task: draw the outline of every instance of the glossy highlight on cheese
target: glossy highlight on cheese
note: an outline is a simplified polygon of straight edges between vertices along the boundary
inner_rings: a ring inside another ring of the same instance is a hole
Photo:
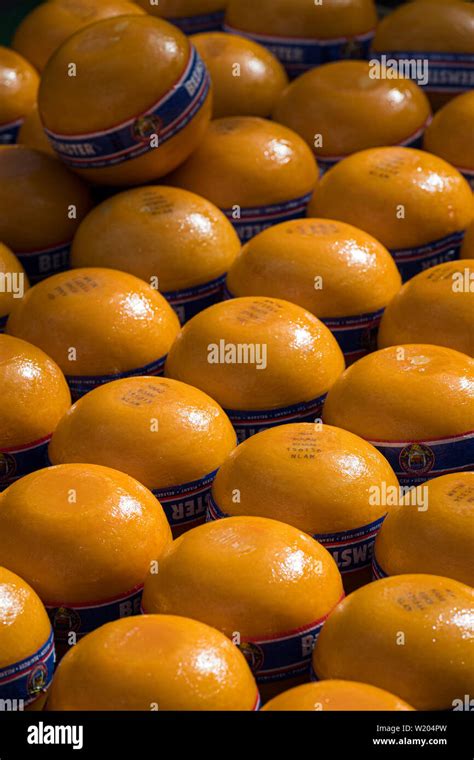
[[[226,409],[243,410],[273,409],[315,399],[327,391],[344,369],[344,358],[335,340],[327,328],[314,316],[300,307],[280,299],[259,297],[232,299],[215,305],[197,315],[184,326],[170,350],[165,369],[166,376],[194,385],[207,393]],[[225,363],[227,346],[237,349],[239,345],[249,345],[255,348],[255,360],[251,363],[252,353],[248,354],[249,361],[238,363],[238,352],[235,363]]]
[[[108,383],[85,395],[63,417],[49,448],[49,455],[53,464],[72,462],[89,462],[115,468],[132,476],[151,489],[165,488],[196,480],[217,469],[236,444],[234,432],[229,420],[216,402],[197,388],[167,378],[133,377]]]
[[[340,220],[359,227],[372,235],[389,249],[414,248],[440,239],[452,233],[465,230],[471,221],[473,213],[472,194],[468,184],[458,171],[441,158],[419,150],[402,147],[381,147],[358,152],[346,158],[334,167],[323,177],[308,209],[308,215]]]
[[[0,335],[0,492],[18,478],[47,464],[47,445],[57,424],[70,405],[71,397],[64,375],[56,363],[36,346],[5,334]]]
[[[474,360],[463,353],[441,346],[416,344],[385,348],[360,359],[343,373],[330,391],[325,404],[323,417],[325,422],[348,430],[366,439],[374,441],[410,441],[440,439],[459,435],[474,430]]]
[[[290,129],[267,120],[254,117],[229,117],[212,121],[200,145],[188,160],[181,165],[169,178],[173,184],[201,195],[214,203],[220,208],[230,210],[236,205],[244,209],[248,207],[264,207],[296,199],[312,192],[317,182],[317,167],[311,152],[302,139]]]
[[[69,256],[68,247],[80,222],[92,205],[89,191],[84,183],[59,162],[46,154],[22,145],[0,146],[0,206],[9,211],[0,217],[0,240],[18,256],[32,280],[43,278],[67,266]],[[61,249],[61,253],[56,255],[54,249]]]
[[[472,501],[474,497],[474,472],[447,474],[432,480],[412,493],[407,494],[401,504],[392,508],[386,518],[376,539],[375,554],[377,564],[385,575],[399,575],[407,573],[440,573],[470,586],[474,586],[474,567],[472,561]]]
[[[0,562],[30,583],[45,604],[57,606],[106,600],[129,591],[143,583],[152,561],[158,561],[171,541],[170,530],[163,511],[150,491],[129,476],[107,467],[81,464],[65,464],[40,470],[25,477],[11,486],[0,496]]]
[[[18,444],[26,444],[51,434],[62,416],[70,406],[70,394],[63,374],[56,363],[38,347],[17,338],[1,334],[0,339],[0,371],[2,392],[0,400],[1,412],[0,437],[0,446],[4,448]]]
[[[313,653],[313,667],[318,678],[323,680],[327,678],[362,681],[395,693],[417,710],[451,710],[455,704],[454,700],[461,699],[468,693],[474,676],[474,664],[471,656],[473,589],[457,581],[436,575],[422,574],[406,574],[383,579],[369,584],[351,594],[338,605],[324,626]]]
[[[105,377],[113,379],[123,373],[145,368],[166,355],[179,329],[178,319],[163,297],[148,284],[129,274],[110,269],[94,268],[83,268],[58,274],[31,288],[10,316],[7,326],[7,333],[29,341],[45,350],[58,364],[67,376],[90,378],[91,388]]]
[[[89,25],[106,18],[123,15],[140,15],[144,12],[135,3],[124,0],[49,0],[38,5],[24,18],[17,28],[12,43],[13,47],[32,63],[41,72],[52,55],[62,43],[79,30]]]
[[[384,313],[379,329],[378,342],[380,348],[409,343],[429,343],[448,347],[474,357],[474,259],[463,259],[457,262],[444,263],[424,271],[407,282],[389,304]]]
[[[330,219],[307,218],[283,223],[265,230],[246,244],[229,271],[226,283],[227,290],[234,296],[264,296],[285,299],[306,309],[321,319],[365,314],[384,308],[400,287],[401,279],[393,260],[386,248],[371,236],[354,226]]]
[[[287,523],[310,535],[338,533],[372,523],[386,513],[385,505],[372,505],[370,496],[372,487],[383,484],[398,487],[398,482],[392,469],[383,456],[370,444],[349,432],[329,425],[300,423],[280,426],[259,433],[241,444],[229,454],[219,470],[213,485],[212,493],[213,499],[223,513],[233,516],[240,515],[267,517]],[[240,499],[235,500],[236,491]]]
[[[83,29],[67,40],[50,60],[43,73],[39,94],[39,110],[44,125],[53,136],[53,145],[66,161],[91,182],[109,185],[134,185],[153,180],[168,173],[185,160],[197,147],[202,139],[211,115],[211,94],[207,84],[207,73],[197,58],[194,62],[194,50],[185,36],[175,26],[145,14],[106,19]],[[130,142],[130,146],[111,140],[100,132],[124,129],[123,138]],[[171,118],[168,112],[170,100],[164,106],[161,99],[172,94],[181,100]],[[191,74],[191,66],[203,82],[197,92]],[[70,61],[76,65],[78,76],[67,76]],[[67,146],[67,153],[61,146],[72,138],[72,148]],[[103,159],[97,166],[97,158]]]
[[[293,630],[326,616],[338,602],[342,595],[342,584],[335,562],[321,545],[295,528],[277,521],[258,517],[234,517],[197,527],[177,539],[163,557],[157,574],[149,574],[146,580],[143,599],[143,608],[146,613],[178,614],[188,616],[214,626],[230,637],[237,631],[243,637],[261,637]]]
[[[320,66],[307,72],[293,81],[280,97],[273,112],[273,118],[300,134],[321,161],[336,161],[355,152],[374,147],[410,143],[420,137],[431,115],[430,105],[422,90],[412,81],[402,77],[395,79],[373,77],[371,73],[373,68],[370,62],[358,60],[341,60]]]
[[[284,692],[266,703],[262,709],[266,711],[385,711],[407,711],[415,709],[398,697],[384,690],[365,683],[333,679],[329,679],[318,683],[304,684]]]
[[[12,144],[16,142],[17,132],[24,118],[28,116],[35,104],[39,85],[39,78],[38,74],[31,64],[15,51],[0,45],[0,143]]]
[[[85,637],[65,657],[58,668],[48,703],[48,710],[70,711],[75,710],[180,710],[254,710],[258,703],[258,693],[255,681],[241,653],[222,633],[198,621],[172,615],[143,615],[109,623]]]
[[[198,286],[223,278],[240,250],[240,242],[231,224],[214,204],[188,191],[166,186],[153,185],[127,191],[113,196],[94,208],[82,222],[73,242],[71,257],[73,267],[106,267],[128,272],[150,283],[157,281],[160,291],[177,310],[191,307],[201,299]],[[196,288],[196,294],[182,304],[178,291]],[[222,300],[222,283],[215,290],[214,301]]]
[[[50,685],[52,666],[49,674],[44,672],[41,665],[41,660],[31,663],[30,675],[26,669],[24,677],[27,681],[25,685],[18,680],[21,671],[17,672],[17,679],[12,683],[2,683],[2,671],[31,658],[45,645],[51,634],[51,625],[42,602],[31,586],[20,577],[4,567],[0,567],[0,699],[8,699],[17,700],[22,706],[16,709],[41,710],[46,700],[46,692]],[[49,659],[54,659],[54,645]]]
[[[197,49],[209,70],[213,85],[213,118],[233,116],[248,116],[269,117],[279,97],[289,82],[283,67],[276,57],[262,45],[244,37],[217,32],[210,32],[191,36],[191,40]]]

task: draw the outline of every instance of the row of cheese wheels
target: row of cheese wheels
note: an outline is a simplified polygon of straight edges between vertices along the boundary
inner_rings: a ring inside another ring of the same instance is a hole
[[[41,68],[34,45],[60,46],[45,65],[39,96],[40,117],[56,152],[65,162],[92,180],[109,184],[134,184],[163,176],[184,161],[199,144],[212,110],[207,66],[211,73],[215,101],[214,116],[241,114],[267,116],[273,113],[278,122],[294,127],[326,162],[363,148],[392,143],[411,144],[419,138],[430,117],[429,103],[419,88],[399,68],[394,72],[383,61],[342,61],[313,68],[289,87],[281,65],[265,48],[243,37],[226,34],[196,35],[191,39],[198,49],[175,27],[146,15],[137,5],[126,2],[96,3],[86,0],[84,9],[69,0],[51,0],[34,11],[19,29],[14,45]],[[412,3],[407,11],[425,15],[428,10],[449,18],[436,19],[436,25],[444,30],[444,39],[436,56],[442,63],[430,61],[430,72],[440,66],[448,69],[445,80],[458,75],[459,87],[450,82],[442,90],[444,99],[470,89],[473,52],[470,34],[474,26],[474,8],[461,2],[427,8],[425,3]],[[0,60],[6,74],[1,118],[3,141],[14,140],[23,119],[33,110],[39,79],[32,65],[16,52],[2,48]],[[473,154],[463,127],[473,110],[469,99],[450,110],[443,119],[457,136],[446,157],[473,173],[463,145]],[[309,4],[298,14],[293,10],[299,24],[308,15],[341,13],[340,6]],[[431,129],[428,145],[444,153],[442,124]],[[25,135],[39,131],[33,139],[34,145],[45,144],[37,112]],[[139,49],[150,65],[144,71],[133,52]],[[157,131],[159,145],[148,139]],[[450,45],[449,34],[461,37]],[[122,52],[131,51],[126,64]],[[338,90],[338,103],[330,96]],[[422,74],[411,75],[422,83]],[[330,60],[343,56],[334,52]],[[68,17],[77,13],[76,23]]]
[[[276,55],[292,77],[326,61],[345,57],[360,58],[366,56],[371,46],[375,53],[396,54],[410,52],[416,56],[447,53],[454,57],[460,69],[465,59],[473,53],[472,38],[473,15],[468,3],[451,0],[423,0],[424,7],[420,7],[421,1],[410,3],[391,14],[377,26],[378,18],[373,0],[348,0],[343,6],[335,0],[309,3],[305,0],[262,0],[256,8],[250,0],[139,0],[133,3],[122,0],[52,0],[41,5],[26,17],[16,32],[13,45],[40,70],[44,68],[54,51],[72,34],[97,21],[115,16],[147,13],[170,22],[187,34],[225,29],[262,44]],[[465,84],[463,77],[447,78],[439,75],[428,82],[430,91],[454,89]]]
[[[70,388],[74,401],[90,391],[108,397],[111,381],[138,376],[166,376],[201,390],[224,409],[240,441],[268,427],[291,422],[313,422],[321,418],[375,443],[404,483],[416,482],[416,477],[472,467],[472,392],[474,360],[466,354],[450,348],[428,344],[397,344],[366,355],[344,370],[344,357],[335,339],[324,324],[307,311],[284,300],[266,297],[235,298],[205,309],[188,322],[180,332],[175,314],[158,293],[136,278],[112,270],[84,269],[55,276],[32,288],[11,315],[7,327],[9,335],[0,336],[2,362],[3,392],[0,406],[3,420],[0,447],[4,459],[2,481],[5,487],[13,478],[31,471],[42,459],[47,441],[70,404]],[[435,414],[440,398],[443,404],[443,413]],[[472,325],[472,316],[467,311],[466,326]]]
[[[460,329],[453,336],[451,309],[461,320],[464,300],[470,298],[470,269],[455,262],[458,257],[473,259],[474,233],[472,191],[459,173],[439,158],[408,148],[381,148],[358,152],[327,171],[308,206],[308,218],[279,222],[278,214],[267,230],[266,208],[255,224],[238,203],[242,215],[234,225],[252,239],[242,248],[230,221],[212,202],[186,189],[155,184],[115,194],[90,211],[91,199],[84,185],[57,161],[22,145],[0,148],[1,195],[10,212],[0,219],[0,237],[19,258],[18,264],[4,245],[0,250],[0,272],[4,280],[22,279],[24,291],[28,285],[24,269],[34,282],[69,266],[72,235],[71,264],[76,267],[104,267],[131,273],[162,292],[184,322],[196,313],[225,297],[258,295],[282,298],[298,304],[325,321],[337,336],[351,328],[355,335],[346,333],[346,343],[357,343],[343,351],[351,361],[364,353],[361,342],[370,340],[370,326],[376,332],[383,310],[400,290],[401,278],[412,280],[402,292],[403,314],[394,333],[382,338],[382,345],[427,337],[427,310],[419,317],[420,300],[440,299],[441,309],[430,331],[444,344],[472,353],[469,334]],[[275,126],[255,119],[215,122],[242,135],[263,131],[264,139],[252,158],[265,155]],[[0,329],[20,296],[11,283],[0,293]],[[271,172],[260,180],[261,188],[247,190],[248,203],[257,202],[260,192],[273,193]],[[209,184],[221,174],[208,172],[209,179],[196,167],[200,186],[195,189],[207,196],[218,191]],[[234,188],[242,181],[251,182],[255,167],[245,170],[226,183]],[[230,203],[233,191],[221,178],[222,204]],[[307,209],[304,204],[281,216],[303,216]],[[223,156],[228,156],[226,139],[221,147]],[[212,164],[212,150],[206,154],[206,164]],[[445,263],[433,273],[426,269]]]
[[[330,549],[340,569],[359,581],[370,567],[374,542],[386,513],[396,506],[418,508],[400,510],[401,517],[386,541],[381,538],[373,570],[379,575],[419,570],[432,571],[441,556],[448,575],[467,581],[468,533],[456,522],[451,536],[445,517],[434,507],[428,508],[430,489],[443,476],[468,480],[473,466],[474,409],[473,405],[474,361],[462,353],[434,346],[411,345],[385,349],[356,362],[336,379],[336,359],[327,351],[320,366],[310,357],[315,348],[308,327],[298,321],[293,334],[282,332],[287,340],[306,340],[308,353],[293,376],[285,368],[294,364],[291,352],[279,357],[278,372],[254,370],[265,386],[258,389],[252,379],[233,372],[238,365],[211,366],[198,361],[200,336],[184,337],[171,352],[169,368],[182,367],[170,377],[129,377],[109,382],[88,393],[70,407],[70,391],[59,368],[41,349],[16,338],[0,336],[0,373],[3,391],[1,405],[1,489],[48,465],[83,463],[114,468],[131,476],[151,490],[163,506],[175,536],[207,519],[244,515],[276,518],[310,534]],[[312,402],[281,406],[293,390],[311,397],[310,382],[330,382],[324,375],[331,364],[335,373],[326,401],[319,395],[319,408]],[[473,492],[467,486],[454,489],[452,499],[443,493],[446,510],[455,516],[457,500],[465,514]],[[194,388],[184,376],[191,365],[215,387],[220,404],[212,398],[198,379]],[[246,392],[248,410],[223,410],[225,399],[242,398]],[[260,409],[270,392],[284,394],[279,407]],[[259,306],[268,307],[268,301],[240,304],[239,318]],[[413,546],[403,536],[410,526],[414,519]],[[279,319],[286,302],[271,302]],[[441,397],[443,402],[442,414],[435,413]],[[431,521],[443,527],[437,535]],[[222,370],[219,384],[213,374]],[[236,449],[237,437],[245,439]],[[392,543],[398,556],[391,556]]]
[[[284,523],[260,517],[233,517],[196,527],[171,543],[167,523],[153,496],[134,480],[106,467],[69,465],[38,472],[23,479],[0,497],[2,525],[12,528],[12,539],[1,536],[0,603],[1,622],[0,694],[31,709],[42,709],[54,673],[55,646],[70,645],[54,676],[49,703],[50,709],[258,709],[258,692],[295,709],[317,709],[325,699],[326,679],[356,683],[336,685],[332,705],[330,684],[326,709],[367,709],[453,709],[469,694],[474,674],[469,656],[474,590],[464,583],[439,575],[403,574],[376,580],[344,597],[340,574],[329,552],[313,538]],[[70,582],[74,567],[82,579],[78,602],[53,599],[49,595]],[[104,600],[105,582],[113,566],[115,594]],[[318,688],[307,687],[287,693],[288,688],[312,680],[320,680]],[[124,593],[123,586],[134,575],[143,581]],[[370,684],[400,698],[362,687],[358,683]]]
[[[291,128],[304,139],[325,168],[346,155],[366,148],[393,144],[418,145],[426,127],[425,144],[427,149],[439,155],[465,171],[470,179],[474,170],[472,147],[468,132],[472,121],[472,95],[470,91],[456,97],[440,110],[431,124],[431,108],[419,85],[398,73],[392,74],[385,64],[376,73],[373,63],[360,60],[344,60],[321,65],[301,76],[289,86],[283,69],[272,55],[262,47],[240,36],[221,33],[196,35],[191,40],[209,70],[213,86],[213,117],[246,116],[268,117],[272,115],[275,121]],[[0,133],[4,143],[18,141],[54,154],[53,148],[47,140],[36,104],[39,76],[29,62],[12,49],[0,48],[0,67],[4,74],[0,112]]]

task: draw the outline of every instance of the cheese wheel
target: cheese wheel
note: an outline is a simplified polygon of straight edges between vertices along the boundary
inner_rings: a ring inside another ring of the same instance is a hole
[[[24,293],[29,287],[29,282],[23,267],[18,259],[7,246],[0,242],[0,334],[4,331],[9,314],[16,302],[23,297]]]
[[[464,472],[445,475],[434,479],[407,494],[400,504],[391,509],[377,537],[373,567],[376,577],[409,573],[424,573],[435,574],[442,570],[444,576],[460,581],[470,586],[474,586],[474,564],[472,560],[472,501],[474,497],[474,472]]]
[[[135,3],[124,0],[51,0],[38,5],[22,20],[15,33],[12,45],[41,72],[50,58],[60,45],[76,32],[83,28],[106,18],[124,15],[140,15],[144,13]]]
[[[41,710],[46,700],[46,694],[52,680],[55,658],[55,649],[51,625],[41,600],[32,588],[21,577],[0,566],[0,698],[2,702],[2,710],[20,711],[24,709]]]
[[[474,465],[474,360],[466,355],[446,347],[418,344],[411,344],[385,348],[362,358],[343,373],[329,392],[324,408],[324,422],[344,428],[372,442],[388,460],[403,485],[417,485],[427,480],[455,470],[462,471],[471,470]]]
[[[357,226],[371,234],[390,250],[405,280],[432,266],[459,258],[459,251],[465,230],[473,218],[472,192],[467,182],[457,170],[441,158],[416,149],[401,147],[381,147],[358,152],[340,162],[325,174],[308,209],[308,215],[340,220]]]
[[[307,219],[283,223],[262,232],[245,245],[228,273],[226,285],[227,296],[267,296],[285,299],[301,306],[320,318],[332,332],[344,353],[346,362],[351,363],[376,347],[377,331],[384,308],[400,289],[401,281],[397,268],[387,249],[367,233],[345,223],[327,219]]]
[[[438,107],[455,95],[474,86],[472,67],[474,59],[474,7],[468,2],[455,1],[445,2],[424,0],[424,2],[415,2],[405,3],[381,20],[377,28],[373,44],[372,55],[379,58],[383,56],[398,63],[408,60],[410,64],[408,69],[413,79],[415,73],[428,95],[434,107]]]
[[[105,19],[82,29],[67,40],[49,61],[44,70],[39,91],[39,107],[40,115],[56,153],[65,163],[92,182],[109,185],[128,185],[139,184],[161,177],[184,161],[200,143],[211,116],[210,80],[206,68],[194,48],[179,30],[162,20],[140,15]]]
[[[35,345],[0,333],[0,492],[17,479],[47,464],[47,448],[52,434],[57,424],[70,405],[71,399],[69,390],[63,374],[55,362]]]
[[[284,221],[303,217],[318,178],[316,162],[309,148],[297,134],[283,126],[255,117],[229,117],[212,121],[196,152],[167,179],[173,184],[204,196],[222,209],[237,231],[241,240],[246,241],[265,228]]]
[[[152,15],[164,18],[179,28],[186,34],[191,34],[203,32],[209,32],[221,29],[224,19],[224,12],[228,0],[158,0],[136,0],[137,4]]]
[[[269,117],[279,97],[288,83],[288,78],[283,67],[276,57],[263,46],[245,37],[217,32],[210,32],[194,35],[191,39],[208,68],[213,86],[213,117],[218,118],[229,116],[248,116]]]
[[[131,275],[111,269],[83,268],[58,274],[40,283],[27,292],[23,300],[16,305],[7,323],[7,333],[22,338],[42,348],[56,361],[66,375],[73,397],[77,398],[97,386],[124,376],[161,374],[166,355],[179,329],[178,318],[162,296],[146,283]]]
[[[420,88],[413,81],[403,78],[391,79],[385,67],[374,77],[374,64],[366,61],[345,60],[329,63],[311,70],[296,79],[281,95],[273,112],[273,118],[301,135],[312,149],[321,169],[327,169],[349,154],[368,148],[397,144],[412,147],[419,147],[424,129],[429,122],[431,113],[429,102]]]
[[[161,559],[158,573],[147,575],[143,598],[143,612],[184,615],[211,625],[223,632],[239,646],[259,682],[271,683],[307,673],[312,647],[327,616],[336,605],[343,594],[340,575],[332,557],[319,543],[295,528],[277,521],[256,517],[233,517],[197,527],[177,539]]]
[[[222,633],[198,621],[171,615],[146,615],[138,618],[124,619],[109,623],[85,637],[67,654],[58,667],[48,703],[48,710],[129,710],[141,711],[252,710],[257,708],[258,693],[255,681],[241,653]]]
[[[143,583],[151,563],[158,563],[165,549],[171,544],[171,533],[163,510],[151,492],[131,477],[107,467],[82,464],[66,464],[40,470],[26,476],[9,487],[0,497],[0,563],[20,575],[33,587],[47,608],[58,642],[71,644],[71,632],[79,637],[107,622],[139,612]]]
[[[450,710],[454,705],[454,701],[469,693],[474,676],[474,663],[469,653],[473,630],[471,610],[474,602],[474,590],[468,586],[451,579],[427,574],[408,574],[382,579],[357,590],[341,602],[328,619],[318,640],[313,655],[313,667],[317,677],[323,680],[329,678],[359,681],[363,679],[367,683],[398,694],[417,710]]]
[[[262,709],[266,711],[407,711],[414,709],[398,697],[382,689],[364,683],[342,680],[330,679],[318,683],[304,684],[284,692],[266,703]]]
[[[466,259],[458,262],[448,262],[423,271],[407,282],[389,304],[383,315],[378,336],[378,343],[381,348],[407,343],[428,343],[446,346],[474,357],[474,259]]]
[[[78,225],[91,206],[90,194],[84,183],[52,157],[23,145],[0,146],[0,207],[8,209],[8,214],[2,214],[0,221],[0,240],[18,256],[31,281],[35,282],[68,267],[70,244]]]
[[[474,189],[474,146],[471,137],[474,130],[474,91],[470,91],[454,98],[435,114],[433,121],[424,135],[424,149],[441,157],[456,167],[465,177]]]
[[[474,220],[466,231],[461,249],[461,253],[460,255],[461,259],[474,259]]]
[[[21,144],[39,151],[43,151],[52,157],[57,157],[46,135],[39,114],[37,104],[35,106],[24,120],[20,128],[17,141]]]
[[[229,32],[245,35],[266,47],[280,59],[292,78],[318,65],[342,58],[367,58],[377,20],[377,14],[373,0],[325,0],[317,3],[306,0],[259,0],[258,4],[251,0],[229,0],[224,29]]]
[[[16,52],[0,45],[0,144],[14,144],[17,140],[19,130],[24,120],[31,111],[35,104],[39,85],[39,78],[38,74],[31,64]]]
[[[147,186],[114,195],[93,209],[79,227],[72,246],[71,262],[74,267],[105,267],[129,272],[152,284],[156,282],[161,291],[183,322],[206,307],[221,300],[225,275],[240,250],[240,242],[231,224],[214,204],[188,191],[164,186]]]
[[[320,417],[322,403],[326,393],[344,369],[343,355],[329,330],[314,316],[300,307],[278,299],[253,297],[230,300],[213,306],[197,315],[185,325],[171,348],[165,368],[166,376],[194,385],[207,393],[224,408],[237,431],[239,438],[244,438],[268,427],[286,422],[311,421]]]
[[[244,442],[231,452],[220,467],[213,485],[208,514],[211,519],[240,515],[272,518],[289,524],[311,535],[331,553],[342,573],[353,573],[370,565],[375,537],[387,512],[385,504],[373,499],[374,492],[383,488],[398,489],[398,480],[386,459],[371,445],[361,438],[341,429],[327,425],[315,425],[301,423],[280,426],[264,431]]]
[[[235,433],[230,422],[219,405],[203,392],[186,384],[165,378],[133,377],[105,384],[80,399],[61,420],[49,448],[49,456],[52,463],[87,462],[113,467],[134,477],[150,489],[160,501],[173,528],[187,528],[204,520],[207,497],[217,469],[236,445]]]

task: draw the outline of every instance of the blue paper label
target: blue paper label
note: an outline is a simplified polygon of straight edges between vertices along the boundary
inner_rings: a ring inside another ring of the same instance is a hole
[[[201,311],[222,300],[224,284],[226,276],[225,274],[209,282],[186,289],[175,291],[163,292],[162,294],[170,304],[180,319],[181,324],[183,324]]]
[[[392,467],[402,486],[416,486],[436,477],[452,473],[465,472],[474,469],[474,431],[461,435],[448,438],[428,441],[396,442],[370,441],[387,460]]]
[[[16,144],[18,137],[19,132],[25,118],[20,118],[16,120],[8,123],[0,124],[0,145],[7,145]]]
[[[224,24],[224,31],[242,36],[261,44],[277,57],[285,68],[291,79],[316,66],[341,59],[367,59],[375,30],[350,37],[324,39],[274,36],[252,33]]]
[[[474,55],[467,53],[441,53],[422,51],[388,51],[380,52],[371,51],[370,57],[377,60],[420,62],[423,71],[426,67],[427,83],[423,84],[419,77],[414,80],[428,92],[437,93],[446,93],[454,95],[474,88]],[[410,72],[413,68],[416,72],[417,66],[406,67]]]
[[[429,125],[432,119],[431,116],[423,125],[421,128],[404,140],[396,144],[403,147],[408,147],[416,149],[421,149],[423,144],[423,136],[426,129]],[[334,156],[320,156],[315,150],[314,154],[317,161],[321,176],[325,174],[331,168],[349,155],[349,154]]]
[[[24,269],[31,283],[35,283],[52,275],[69,269],[70,257],[70,250],[71,242],[48,248],[27,252],[15,252]]]
[[[342,574],[352,572],[367,567],[371,564],[375,539],[385,517],[385,515],[375,521],[362,527],[333,534],[314,534],[313,538],[323,545],[332,555]]]
[[[166,359],[166,355],[159,359],[143,367],[115,374],[92,376],[78,376],[66,375],[66,379],[68,383],[73,401],[78,399],[90,391],[99,386],[119,379],[138,376],[162,376]]]
[[[0,317],[0,333],[3,333],[5,330],[9,315],[7,313],[7,315]]]
[[[48,466],[48,447],[52,434],[34,442],[23,445],[0,450],[0,493],[12,483],[25,475]]]
[[[327,615],[320,620],[290,632],[279,634],[263,639],[244,638],[238,646],[243,654],[258,683],[265,683],[283,680],[309,672],[312,652]]]
[[[44,603],[52,625],[56,642],[68,643],[69,634],[74,633],[77,639],[107,623],[126,617],[139,614],[143,589],[143,585],[139,585],[126,593],[105,601],[101,601],[93,603]]]
[[[180,17],[166,18],[166,21],[178,27],[184,34],[189,35],[200,33],[218,31],[222,30],[225,14],[225,10],[212,13],[198,15],[187,17]]]
[[[210,78],[203,62],[193,47],[184,73],[168,93],[144,113],[106,130],[87,134],[73,135],[63,135],[44,129],[52,146],[64,163],[76,169],[96,169],[114,166],[143,155],[152,150],[157,149],[187,126],[204,104],[210,89]],[[152,135],[158,136],[158,146],[153,146]]]
[[[459,259],[460,251],[464,236],[465,231],[460,231],[433,242],[428,243],[418,247],[402,249],[389,249],[396,263],[404,282],[413,277],[422,271],[442,263],[453,261]]]
[[[161,504],[171,527],[185,526],[187,527],[204,522],[206,511],[208,495],[217,472],[216,470],[202,478],[188,483],[163,489],[154,489],[153,493]]]
[[[376,580],[382,579],[388,576],[379,564],[376,559],[375,555],[373,555],[372,560],[372,571],[373,579]]]
[[[236,432],[238,441],[241,442],[259,432],[278,425],[299,422],[313,422],[321,419],[323,406],[327,393],[309,402],[301,402],[295,405],[268,410],[256,411],[224,410],[230,419]]]
[[[346,359],[346,365],[350,364],[369,353],[377,349],[377,335],[384,308],[377,311],[361,315],[349,317],[331,318],[319,318],[332,333],[337,341]]]
[[[53,634],[52,630],[47,640],[35,653],[21,661],[7,666],[0,670],[0,700],[12,700],[14,705],[13,709],[23,709],[40,697],[48,688],[52,680],[55,661],[55,652]]]
[[[305,217],[308,204],[312,196],[312,192],[299,198],[282,203],[258,208],[241,208],[236,211],[232,209],[221,209],[236,231],[242,243],[246,242],[264,230],[272,226],[288,221]],[[237,212],[240,218],[234,218]]]

